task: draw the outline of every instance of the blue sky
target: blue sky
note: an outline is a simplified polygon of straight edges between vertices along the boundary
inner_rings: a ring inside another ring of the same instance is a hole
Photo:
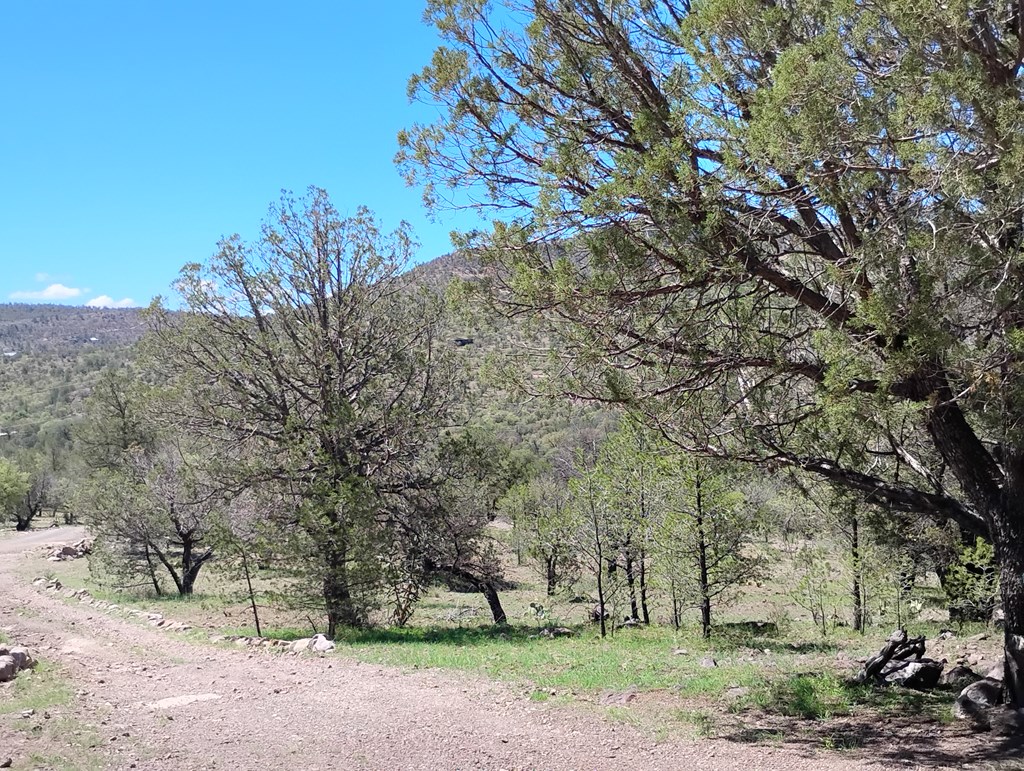
[[[250,239],[282,188],[302,192],[309,184],[325,187],[343,214],[367,204],[389,229],[408,219],[422,245],[419,256],[425,260],[449,251],[448,231],[473,222],[448,217],[431,224],[420,204],[420,190],[407,188],[392,163],[398,130],[435,114],[431,107],[408,103],[405,86],[409,76],[427,63],[439,40],[421,20],[423,0],[288,2],[34,0],[5,4],[0,49],[0,301],[59,302],[70,304],[147,304],[155,294],[165,295],[183,263],[208,259],[220,237],[237,232]]]

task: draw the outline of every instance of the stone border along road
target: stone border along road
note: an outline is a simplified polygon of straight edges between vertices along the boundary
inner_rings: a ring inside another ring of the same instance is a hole
[[[833,752],[804,752],[782,747],[675,738],[659,743],[629,725],[606,721],[585,706],[533,703],[519,689],[473,676],[436,670],[411,672],[353,661],[341,655],[301,657],[264,656],[247,649],[197,643],[79,604],[66,603],[60,593],[40,591],[15,578],[13,567],[20,554],[47,543],[78,539],[82,529],[62,528],[0,538],[0,624],[11,637],[39,652],[37,658],[58,662],[72,679],[76,697],[70,709],[81,721],[92,722],[102,741],[91,751],[102,768],[181,769],[588,769],[826,769],[891,767],[891,762]],[[24,754],[34,751],[29,738],[5,740],[0,729],[0,745],[13,744],[14,768],[26,768]]]

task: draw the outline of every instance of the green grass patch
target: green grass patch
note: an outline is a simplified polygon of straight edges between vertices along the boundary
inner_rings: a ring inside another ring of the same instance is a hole
[[[691,725],[694,735],[700,738],[709,738],[714,734],[717,723],[716,717],[713,713],[706,710],[695,709],[697,710],[676,710],[676,717],[679,721]]]
[[[848,685],[834,674],[800,674],[773,681],[749,694],[749,703],[764,711],[791,717],[819,720],[850,714],[854,703]]]
[[[913,715],[944,722],[951,720],[951,706],[957,695],[955,690],[942,688],[920,691],[897,687],[878,687],[850,682],[830,673],[793,674],[773,680],[751,691],[749,695],[737,701],[732,709],[737,710],[753,707],[765,712],[810,720],[826,720],[839,716],[849,715],[859,710],[869,710],[883,716]]]
[[[48,662],[38,662],[30,672],[21,672],[14,681],[9,697],[0,701],[0,715],[18,713],[30,709],[38,711],[69,704],[73,697],[73,693],[67,683],[67,679],[56,666]]]
[[[554,689],[585,693],[633,687],[642,690],[673,689],[685,695],[718,694],[731,686],[760,684],[763,673],[753,662],[732,661],[727,655],[717,655],[720,666],[713,668],[700,667],[700,658],[707,653],[706,643],[696,637],[683,638],[664,628],[638,629],[621,632],[613,638],[602,639],[586,627],[578,630],[576,636],[551,639],[540,636],[536,626],[417,627],[401,629],[344,630],[336,640],[339,648],[363,660],[390,665],[424,668],[442,668],[469,671],[506,681],[528,681],[541,691]],[[673,655],[673,650],[683,645],[689,650],[687,655]]]
[[[291,641],[312,637],[314,633],[311,628],[289,627],[279,627],[277,628],[262,628],[262,637],[268,639]],[[257,637],[254,625],[232,628],[221,628],[217,633],[229,636],[236,636]]]

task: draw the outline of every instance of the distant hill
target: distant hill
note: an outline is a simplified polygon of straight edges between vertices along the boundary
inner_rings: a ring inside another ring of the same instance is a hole
[[[147,331],[140,309],[104,309],[36,304],[0,304],[0,456],[21,448],[67,448],[73,426],[84,414],[84,403],[103,368],[129,361],[133,347]],[[483,421],[514,443],[530,443],[538,454],[546,458],[564,442],[563,435],[575,425],[604,425],[608,417],[586,406],[536,399],[524,401],[514,398],[500,386],[485,388],[480,406]],[[546,344],[525,333],[520,322],[468,313],[452,321],[451,343],[463,351],[469,366],[476,372],[486,364],[529,349],[542,352]],[[441,293],[453,278],[471,280],[481,277],[486,270],[467,252],[453,252],[413,267],[407,275],[410,282]]]
[[[0,304],[0,351],[5,355],[44,352],[65,353],[78,352],[87,348],[130,345],[140,339],[145,330],[140,309],[108,309],[37,304]]]
[[[0,304],[0,442],[0,453],[20,447],[34,447],[44,444],[52,448],[67,446],[71,426],[82,414],[83,404],[99,374],[105,367],[124,361],[130,356],[130,349],[144,334],[145,326],[139,309],[102,309],[36,304]]]

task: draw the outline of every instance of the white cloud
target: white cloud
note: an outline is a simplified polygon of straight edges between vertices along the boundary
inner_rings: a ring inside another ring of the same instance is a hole
[[[86,307],[99,308],[123,308],[138,307],[138,304],[132,298],[124,298],[120,300],[115,300],[109,296],[105,295],[101,295],[92,299],[85,303]]]
[[[79,296],[83,293],[83,289],[72,287],[68,287],[60,283],[54,283],[41,290],[35,291],[17,291],[10,293],[9,298],[15,300],[40,300],[44,301],[65,300],[72,299]]]
[[[35,281],[41,283],[45,283],[49,281],[53,278],[50,274],[44,272],[40,272],[35,274]]]

